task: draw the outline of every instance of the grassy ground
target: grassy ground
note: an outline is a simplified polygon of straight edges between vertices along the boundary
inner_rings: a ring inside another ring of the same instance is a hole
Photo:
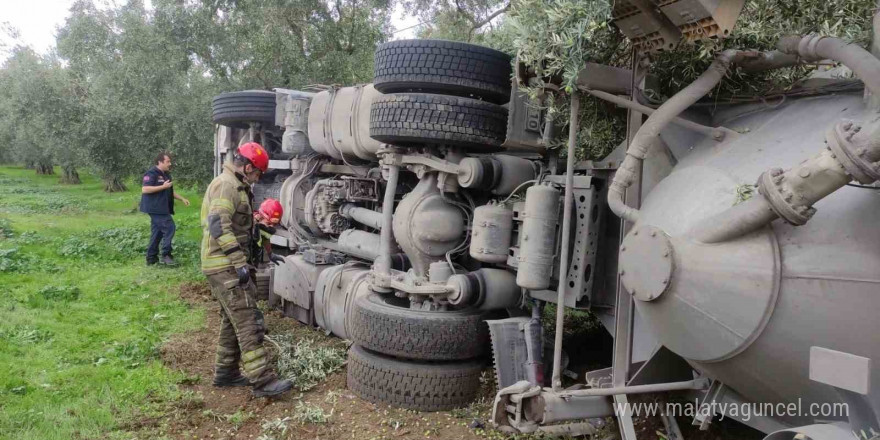
[[[137,408],[140,413],[182,396],[176,384],[187,379],[184,374],[165,368],[158,357],[158,347],[170,335],[203,326],[203,310],[190,308],[178,298],[178,284],[201,278],[198,268],[198,219],[199,195],[188,191],[180,191],[194,203],[187,208],[178,203],[175,256],[182,264],[175,269],[144,266],[144,253],[149,233],[149,218],[136,210],[140,189],[135,187],[124,193],[109,194],[102,192],[99,180],[85,175],[83,185],[67,186],[57,184],[57,176],[36,176],[32,170],[0,166],[0,372],[0,438],[21,439],[86,438],[119,436],[120,421]]]

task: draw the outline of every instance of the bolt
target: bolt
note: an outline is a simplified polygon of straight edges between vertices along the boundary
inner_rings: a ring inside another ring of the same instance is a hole
[[[851,122],[845,122],[842,127],[844,130],[848,131],[853,127],[853,123]]]
[[[724,133],[719,130],[715,130],[717,131],[713,131],[712,135],[714,140],[722,140],[724,137]]]
[[[625,270],[621,269],[619,272],[619,273],[622,277],[625,273]]]
[[[663,255],[664,259],[665,258],[669,256],[669,251],[665,251]]]
[[[666,285],[666,283],[667,285],[669,281],[668,279],[664,279],[663,281],[662,279],[662,284]]]
[[[806,168],[802,168],[799,172],[798,175],[803,178],[806,178],[810,176],[810,170]]]
[[[656,231],[652,231],[650,235],[652,236],[650,237],[656,237],[657,235]]]
[[[638,235],[639,231],[637,230],[633,232],[633,235],[636,236]]]

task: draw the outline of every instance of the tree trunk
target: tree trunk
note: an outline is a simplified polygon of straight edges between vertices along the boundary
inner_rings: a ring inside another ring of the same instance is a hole
[[[43,175],[50,175],[54,174],[54,169],[52,164],[48,163],[37,163],[35,167],[36,174]]]
[[[127,190],[121,179],[117,177],[112,177],[104,179],[104,192],[123,192]]]
[[[81,182],[80,178],[77,171],[73,165],[67,165],[62,167],[62,176],[60,180],[62,184],[80,184]]]

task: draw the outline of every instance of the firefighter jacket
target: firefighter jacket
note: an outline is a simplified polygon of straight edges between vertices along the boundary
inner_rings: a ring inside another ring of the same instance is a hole
[[[201,267],[204,274],[208,275],[218,273],[231,268],[238,268],[248,264],[252,242],[253,220],[250,187],[243,182],[243,176],[235,171],[232,164],[224,164],[223,172],[211,182],[206,191],[201,208],[201,223],[203,231],[201,246]]]

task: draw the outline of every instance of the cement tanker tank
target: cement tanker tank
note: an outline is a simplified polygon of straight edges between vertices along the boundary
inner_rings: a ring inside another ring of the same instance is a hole
[[[873,221],[880,209],[880,194],[870,184],[880,178],[880,130],[875,105],[866,103],[862,92],[793,99],[770,107],[765,104],[732,106],[715,113],[714,122],[741,133],[720,143],[710,138],[693,146],[663,123],[680,106],[688,106],[714,84],[730,65],[749,56],[729,50],[718,57],[708,72],[652,115],[630,144],[627,158],[610,185],[609,207],[634,225],[621,242],[619,271],[622,284],[635,300],[635,306],[658,341],[715,382],[743,402],[781,407],[796,405],[796,411],[777,411],[773,418],[791,426],[803,426],[829,420],[849,420],[851,431],[875,435],[880,399],[880,378],[870,363],[880,357],[880,318],[880,233]],[[783,38],[778,47],[784,52],[813,59],[830,58],[851,67],[872,94],[877,92],[880,63],[865,50],[832,38],[808,36]],[[633,183],[627,174],[653,148],[667,149],[677,164],[645,197],[639,210],[621,205],[621,193]],[[847,406],[846,413],[831,414],[827,409],[838,403]]]
[[[857,383],[876,407],[880,404],[880,373],[869,378],[862,359],[880,359],[880,231],[871,220],[880,212],[880,192],[848,185],[814,205],[816,212],[803,227],[777,221],[738,238],[716,243],[700,243],[691,233],[701,222],[742,203],[742,195],[764,171],[781,164],[796,164],[824,148],[829,121],[841,119],[863,120],[865,109],[860,95],[806,98],[790,102],[777,109],[738,116],[748,108],[732,108],[719,116],[719,122],[734,129],[749,128],[750,132],[726,143],[705,142],[688,152],[669,134],[669,147],[681,158],[673,171],[648,194],[642,205],[640,218],[622,244],[621,262],[623,283],[636,298],[635,305],[661,343],[690,362],[696,368],[753,402],[800,402],[804,407],[842,400],[834,387],[810,379],[837,375],[836,384]],[[833,371],[822,371],[822,355],[833,358]],[[787,420],[795,426],[811,423],[810,417]]]

